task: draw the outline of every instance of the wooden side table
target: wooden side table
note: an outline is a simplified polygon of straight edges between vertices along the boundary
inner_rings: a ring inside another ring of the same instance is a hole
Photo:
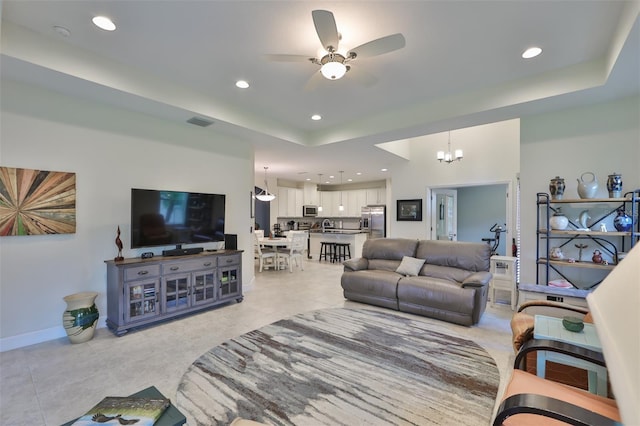
[[[186,418],[172,403],[164,412],[157,422],[154,423],[154,426],[183,426],[186,422]],[[165,398],[155,386],[152,386],[131,395],[131,397],[148,398]],[[78,419],[74,419],[62,425],[63,426],[70,426]],[[89,410],[91,406],[86,409]]]
[[[540,315],[535,315],[534,324],[534,338],[539,339],[546,339],[569,343],[602,353],[602,347],[593,324],[585,323],[583,331],[579,332],[573,332],[566,330],[562,324],[562,319]],[[587,370],[588,374],[588,391],[602,396],[607,397],[607,369],[587,361],[574,358],[569,356],[548,351],[537,351],[537,376],[545,378],[546,360]]]

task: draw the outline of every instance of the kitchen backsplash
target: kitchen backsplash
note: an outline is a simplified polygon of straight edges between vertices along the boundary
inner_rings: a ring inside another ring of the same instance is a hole
[[[340,217],[278,217],[277,222],[280,226],[282,230],[294,229],[297,223],[298,229],[316,229],[322,227],[322,222],[327,218],[334,228],[349,229],[360,229],[360,217],[346,217],[342,216]]]

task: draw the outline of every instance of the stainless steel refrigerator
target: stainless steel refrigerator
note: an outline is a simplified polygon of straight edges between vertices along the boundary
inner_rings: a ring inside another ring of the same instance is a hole
[[[368,238],[386,238],[386,206],[382,205],[369,205],[361,208],[361,230],[368,232]]]

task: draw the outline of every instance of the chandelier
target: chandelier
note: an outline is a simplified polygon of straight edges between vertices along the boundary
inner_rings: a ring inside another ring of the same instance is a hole
[[[443,151],[437,151],[437,160],[440,162],[445,162],[449,164],[455,161],[460,161],[463,157],[463,151],[460,149],[456,149],[452,155],[451,148],[451,131],[449,131],[448,140],[448,147],[447,152]]]
[[[273,193],[269,193],[267,179],[267,171],[268,167],[264,167],[265,173],[264,184],[265,182],[265,188],[261,193],[256,195],[256,198],[261,201],[269,202],[275,199],[276,197]]]

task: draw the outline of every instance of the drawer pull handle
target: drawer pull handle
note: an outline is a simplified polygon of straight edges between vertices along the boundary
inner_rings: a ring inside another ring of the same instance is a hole
[[[233,259],[227,259],[226,262],[228,263],[232,263],[233,261]]]
[[[149,273],[150,272],[146,270],[142,270],[137,273],[139,275],[145,275]]]
[[[173,266],[171,267],[170,268],[171,271],[176,271],[180,269],[179,266]]]
[[[207,262],[202,265],[204,266],[211,266],[212,262]]]

